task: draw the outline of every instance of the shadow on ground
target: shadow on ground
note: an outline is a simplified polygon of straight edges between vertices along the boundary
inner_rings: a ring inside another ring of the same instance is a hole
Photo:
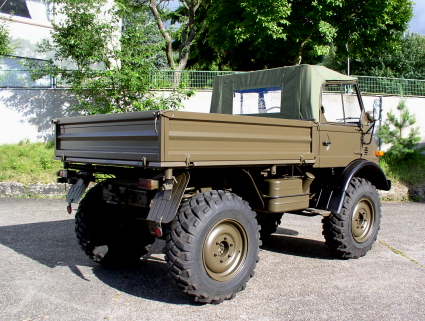
[[[271,235],[270,239],[264,240],[262,248],[264,250],[271,251],[277,253],[295,256],[305,257],[319,259],[330,260],[334,258],[330,253],[324,241],[320,241],[308,239],[297,237],[298,233],[297,231],[287,229],[279,227],[275,234]]]
[[[127,294],[147,299],[174,304],[195,305],[192,301],[180,294],[178,290],[173,287],[167,275],[166,265],[161,251],[165,241],[158,240],[152,245],[150,253],[141,259],[137,265],[125,268],[108,269],[99,265],[88,258],[78,246],[74,233],[74,219],[66,220],[6,226],[0,227],[0,243],[16,252],[51,268],[59,266],[67,266],[72,273],[89,282],[81,272],[79,266],[86,266],[91,267],[95,276],[109,286]],[[277,253],[325,259],[332,259],[327,253],[323,242],[298,238],[298,232],[293,230],[278,228],[277,233],[271,236],[270,241],[263,246],[263,250],[272,251]]]

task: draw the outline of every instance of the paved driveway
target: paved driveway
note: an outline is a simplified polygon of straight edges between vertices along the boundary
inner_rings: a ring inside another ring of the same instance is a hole
[[[197,305],[184,297],[170,285],[161,251],[162,242],[155,243],[152,253],[142,260],[139,266],[128,269],[108,270],[97,265],[87,258],[77,245],[73,230],[73,219],[66,212],[64,201],[47,199],[16,199],[0,198],[0,320],[179,320],[425,320],[425,203],[384,203],[381,230],[377,242],[367,256],[356,260],[338,260],[330,258],[321,233],[321,217],[303,217],[285,214],[281,226],[273,237],[273,244],[262,249],[255,277],[249,282],[246,290],[238,293],[235,299],[219,305]]]

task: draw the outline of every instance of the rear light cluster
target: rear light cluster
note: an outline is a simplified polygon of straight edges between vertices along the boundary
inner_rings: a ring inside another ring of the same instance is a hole
[[[57,176],[59,176],[59,178],[57,178],[57,182],[60,183],[64,183],[75,184],[77,180],[77,172],[75,171],[66,169],[62,169],[57,172]]]
[[[159,184],[158,180],[154,180],[150,179],[139,178],[138,181],[138,188],[149,190],[154,190],[158,189],[159,185]]]

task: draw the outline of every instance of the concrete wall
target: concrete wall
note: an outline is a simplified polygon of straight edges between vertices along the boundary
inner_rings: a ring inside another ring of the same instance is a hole
[[[68,91],[60,89],[0,89],[0,144],[11,143],[17,143],[22,140],[27,139],[31,141],[43,141],[51,139],[52,135],[51,124],[50,122],[53,118],[70,116],[78,114],[69,111],[69,107],[76,102],[75,99]],[[425,98],[404,98],[411,113],[416,115],[417,123],[414,127],[420,127],[420,131],[422,139],[420,143],[425,144]],[[205,113],[209,112],[212,91],[198,91],[195,96],[184,102],[185,107],[183,110],[194,112],[201,112]],[[397,116],[398,112],[396,108],[400,100],[400,97],[383,97],[383,120],[391,109]],[[374,96],[364,96],[363,99],[366,110],[372,110],[374,100],[378,97]]]
[[[59,117],[65,117],[77,114],[69,110],[72,103],[76,101],[74,96],[69,94],[67,90],[57,90],[49,89],[45,90],[33,89],[0,89],[0,144],[13,143],[17,143],[23,140],[30,140],[31,142],[42,141],[49,141],[52,137],[51,119]]]

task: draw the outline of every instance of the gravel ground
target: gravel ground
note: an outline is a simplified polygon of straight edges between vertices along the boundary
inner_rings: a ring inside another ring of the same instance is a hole
[[[66,213],[65,200],[42,199],[0,198],[0,320],[146,320],[170,319],[175,320],[403,320],[425,320],[425,203],[384,202],[382,207],[383,217],[378,240],[366,257],[354,260],[337,260],[330,256],[321,234],[321,217],[307,217],[285,214],[271,244],[262,248],[255,276],[249,283],[245,291],[238,293],[235,299],[216,305],[201,305],[193,303],[171,286],[167,276],[161,241],[155,243],[150,254],[143,258],[138,266],[127,269],[105,269],[95,264],[79,249],[73,231],[73,218]]]

